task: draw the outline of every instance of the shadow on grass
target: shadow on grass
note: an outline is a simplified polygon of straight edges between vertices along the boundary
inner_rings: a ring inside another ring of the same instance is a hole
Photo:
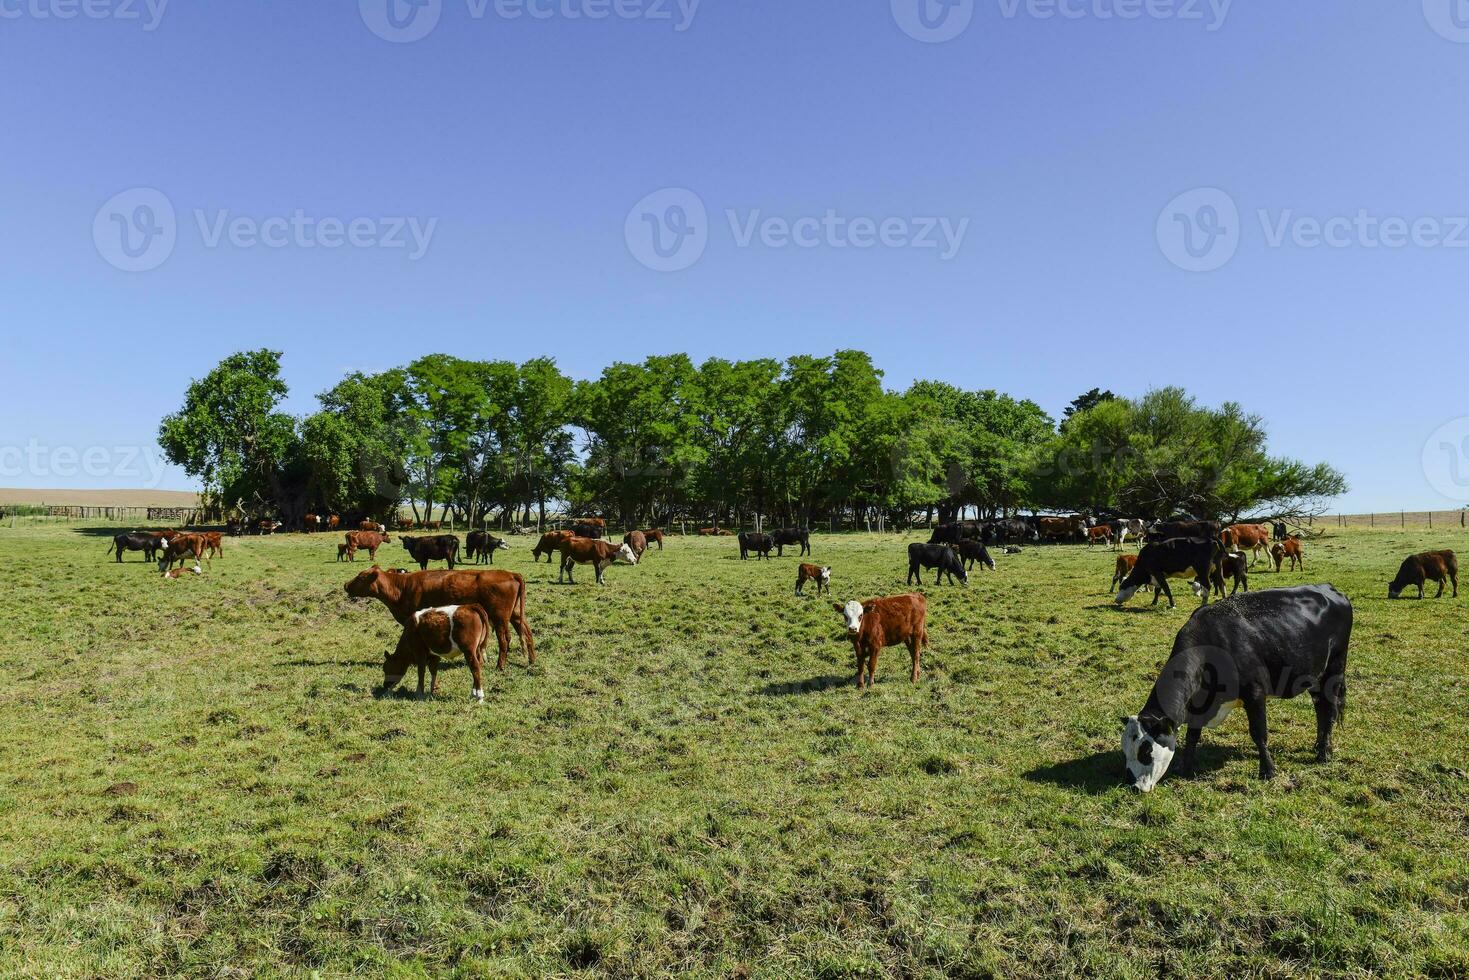
[[[1120,748],[1116,751],[1099,752],[1071,761],[1033,769],[1022,775],[1026,780],[1054,785],[1066,789],[1079,790],[1090,795],[1099,795],[1120,787],[1124,784],[1125,769]]]
[[[383,660],[349,660],[345,659],[333,660],[315,660],[302,658],[293,660],[277,662],[276,666],[287,667],[372,667],[381,670],[383,666]]]
[[[852,674],[833,674],[823,675],[800,681],[773,683],[765,685],[759,689],[759,693],[766,696],[786,696],[824,691],[837,687],[855,687],[854,673]]]

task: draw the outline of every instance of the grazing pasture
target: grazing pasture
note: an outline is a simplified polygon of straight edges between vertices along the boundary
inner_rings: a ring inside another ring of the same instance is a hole
[[[741,563],[735,539],[671,537],[657,559],[614,569],[605,587],[564,585],[524,547],[503,553],[496,566],[524,573],[539,663],[486,671],[486,703],[472,703],[462,662],[446,661],[438,698],[374,697],[400,628],[377,602],[349,600],[333,540],[296,534],[236,539],[205,574],[163,584],[154,566],[108,560],[113,528],[20,522],[0,532],[7,582],[0,599],[0,710],[7,742],[0,760],[0,975],[339,974],[580,975],[1056,976],[1466,974],[1469,957],[1469,598],[1388,601],[1386,587],[1407,554],[1446,547],[1469,553],[1469,535],[1457,529],[1342,530],[1308,544],[1308,573],[1254,571],[1251,587],[1331,581],[1356,605],[1347,714],[1332,764],[1313,762],[1314,718],[1308,699],[1270,704],[1271,744],[1281,775],[1262,784],[1242,714],[1205,735],[1194,778],[1167,777],[1150,797],[1124,789],[1119,718],[1139,711],[1195,599],[1180,593],[1178,608],[1112,605],[1113,554],[1079,544],[1028,547],[958,586],[925,583],[930,647],[915,685],[902,647],[884,651],[873,690],[857,693],[852,649],[830,599],[791,595],[798,557]],[[833,567],[831,601],[904,593],[908,543],[928,535],[813,535],[813,560]],[[383,567],[413,567],[396,539],[377,555]]]

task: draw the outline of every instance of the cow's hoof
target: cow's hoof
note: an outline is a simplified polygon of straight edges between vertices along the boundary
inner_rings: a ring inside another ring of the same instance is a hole
[[[1274,766],[1262,766],[1260,770],[1259,777],[1262,781],[1271,781],[1276,777],[1277,772]]]

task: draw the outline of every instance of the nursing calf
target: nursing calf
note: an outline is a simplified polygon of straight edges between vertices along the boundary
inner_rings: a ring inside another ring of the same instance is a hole
[[[485,647],[492,629],[488,612],[477,603],[429,608],[417,611],[411,623],[405,627],[397,649],[385,656],[383,691],[391,691],[401,682],[411,664],[418,668],[417,696],[424,696],[425,669],[431,674],[430,694],[437,694],[437,678],[440,659],[458,653],[463,656],[472,676],[471,698],[484,702],[483,668]]]

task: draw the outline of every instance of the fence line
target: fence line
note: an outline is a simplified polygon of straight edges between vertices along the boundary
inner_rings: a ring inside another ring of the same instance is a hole
[[[1331,527],[1372,527],[1393,528],[1418,527],[1441,528],[1469,528],[1469,508],[1450,511],[1417,511],[1379,512],[1364,514],[1326,516],[1318,522]]]

